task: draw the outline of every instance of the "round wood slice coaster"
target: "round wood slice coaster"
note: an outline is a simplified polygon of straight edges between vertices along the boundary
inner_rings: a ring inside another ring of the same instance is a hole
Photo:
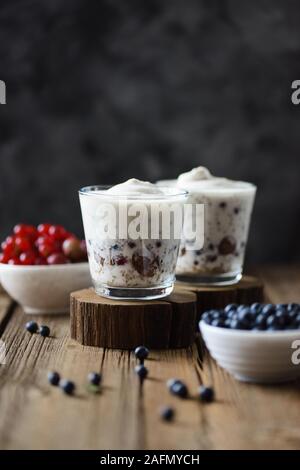
[[[200,319],[203,312],[210,309],[215,309],[222,308],[231,303],[244,304],[248,305],[255,302],[263,302],[264,298],[264,290],[263,283],[258,278],[244,275],[238,284],[227,286],[221,286],[211,287],[189,284],[181,282],[176,282],[176,288],[181,289],[185,292],[187,291],[196,293],[197,297],[197,321]]]
[[[171,295],[163,299],[148,301],[123,301],[107,299],[96,294],[94,290],[90,288],[71,293],[70,305],[71,327],[71,337],[84,345],[120,349],[132,349],[139,345],[144,345],[153,349],[182,348],[190,346],[194,342],[197,304],[197,295],[193,292],[175,288]]]

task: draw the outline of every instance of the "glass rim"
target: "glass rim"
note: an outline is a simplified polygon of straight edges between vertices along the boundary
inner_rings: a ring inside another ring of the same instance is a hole
[[[144,193],[133,195],[117,194],[107,193],[108,189],[113,187],[115,185],[92,185],[83,187],[78,191],[79,195],[88,196],[111,199],[115,200],[119,199],[128,200],[166,200],[182,198],[187,198],[188,195],[188,191],[180,188],[175,188],[164,186],[159,186],[160,190],[164,191],[164,194],[142,194]]]

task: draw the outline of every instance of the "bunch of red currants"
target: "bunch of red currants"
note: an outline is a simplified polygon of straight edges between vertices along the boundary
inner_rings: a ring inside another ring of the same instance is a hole
[[[16,225],[13,230],[13,234],[7,237],[1,244],[2,253],[0,255],[0,263],[16,265],[49,265],[81,262],[87,260],[87,251],[85,241],[79,239],[60,225],[54,225],[47,223],[42,223],[36,227],[31,225],[23,224]]]

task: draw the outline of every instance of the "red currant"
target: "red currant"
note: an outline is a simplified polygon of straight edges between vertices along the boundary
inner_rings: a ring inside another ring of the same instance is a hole
[[[46,258],[53,253],[57,251],[57,249],[54,243],[45,242],[38,245],[38,251],[40,255],[41,256],[45,258]]]
[[[2,253],[0,255],[0,263],[2,263],[7,264],[10,258],[8,254]]]
[[[46,223],[41,223],[43,224],[39,224],[37,228],[38,233],[42,235],[48,235],[49,231],[49,227],[50,228],[52,224]]]
[[[17,236],[15,240],[15,245],[18,251],[22,252],[26,252],[30,250],[32,247],[30,240],[26,237]]]
[[[61,264],[65,264],[69,262],[65,255],[61,253],[52,253],[47,259],[47,263],[50,265]]]
[[[8,255],[10,255],[10,256],[14,254],[15,244],[14,238],[10,236],[8,237],[7,237],[5,241],[1,243],[1,247],[3,252]]]
[[[46,259],[41,257],[37,257],[35,260],[35,263],[33,264],[38,265],[47,265],[47,263]]]
[[[14,234],[20,236],[25,236],[29,237],[34,240],[37,238],[38,234],[37,230],[34,226],[25,224],[17,224],[14,228]]]
[[[15,256],[15,257],[9,259],[8,264],[11,265],[19,265],[21,264],[19,258]]]
[[[24,252],[26,253],[21,253],[19,258],[22,265],[33,265],[35,264],[35,260],[36,258],[34,253],[32,252]]]
[[[68,233],[64,227],[60,225],[52,225],[49,229],[49,235],[55,239],[56,240],[63,240],[68,237],[69,234]]]

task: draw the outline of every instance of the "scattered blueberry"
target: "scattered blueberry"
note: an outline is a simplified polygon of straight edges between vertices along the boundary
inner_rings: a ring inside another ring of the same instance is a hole
[[[48,380],[51,385],[56,386],[59,384],[60,380],[60,376],[57,372],[53,371],[50,371],[48,374]]]
[[[44,337],[48,337],[50,334],[50,328],[48,326],[44,325],[42,325],[41,327],[40,325],[39,331],[40,335]]]
[[[32,333],[32,334],[37,332],[38,328],[38,324],[37,323],[33,321],[28,321],[30,322],[27,322],[25,327],[28,332]]]
[[[148,356],[149,354],[149,350],[144,346],[138,346],[134,351],[136,358],[143,362]]]
[[[64,392],[65,393],[69,395],[72,395],[75,389],[75,383],[69,380],[61,380],[59,386],[60,384],[60,387]]]
[[[199,391],[199,397],[201,401],[206,402],[208,403],[213,401],[214,399],[214,390],[210,387],[200,386]]]
[[[170,379],[167,382],[167,386],[170,391],[172,387],[176,384],[182,384],[182,381],[178,379],[172,379],[174,378]]]
[[[162,407],[160,411],[160,415],[163,420],[168,421],[172,421],[174,417],[175,412],[173,408],[169,407]]]
[[[293,303],[287,304],[266,304],[254,303],[250,306],[244,305],[229,304],[223,309],[215,310],[217,309],[209,310],[203,313],[201,320],[212,326],[231,329],[265,331],[300,329],[300,304]]]
[[[186,385],[182,382],[180,381],[176,381],[170,388],[170,392],[174,395],[175,395],[181,398],[187,398],[188,394],[188,390]]]
[[[146,378],[148,374],[148,370],[144,365],[140,364],[135,367],[135,371],[136,373],[139,377],[142,380]]]
[[[88,382],[93,385],[98,386],[100,385],[102,377],[101,378],[101,374],[94,372],[92,372],[88,374]]]

